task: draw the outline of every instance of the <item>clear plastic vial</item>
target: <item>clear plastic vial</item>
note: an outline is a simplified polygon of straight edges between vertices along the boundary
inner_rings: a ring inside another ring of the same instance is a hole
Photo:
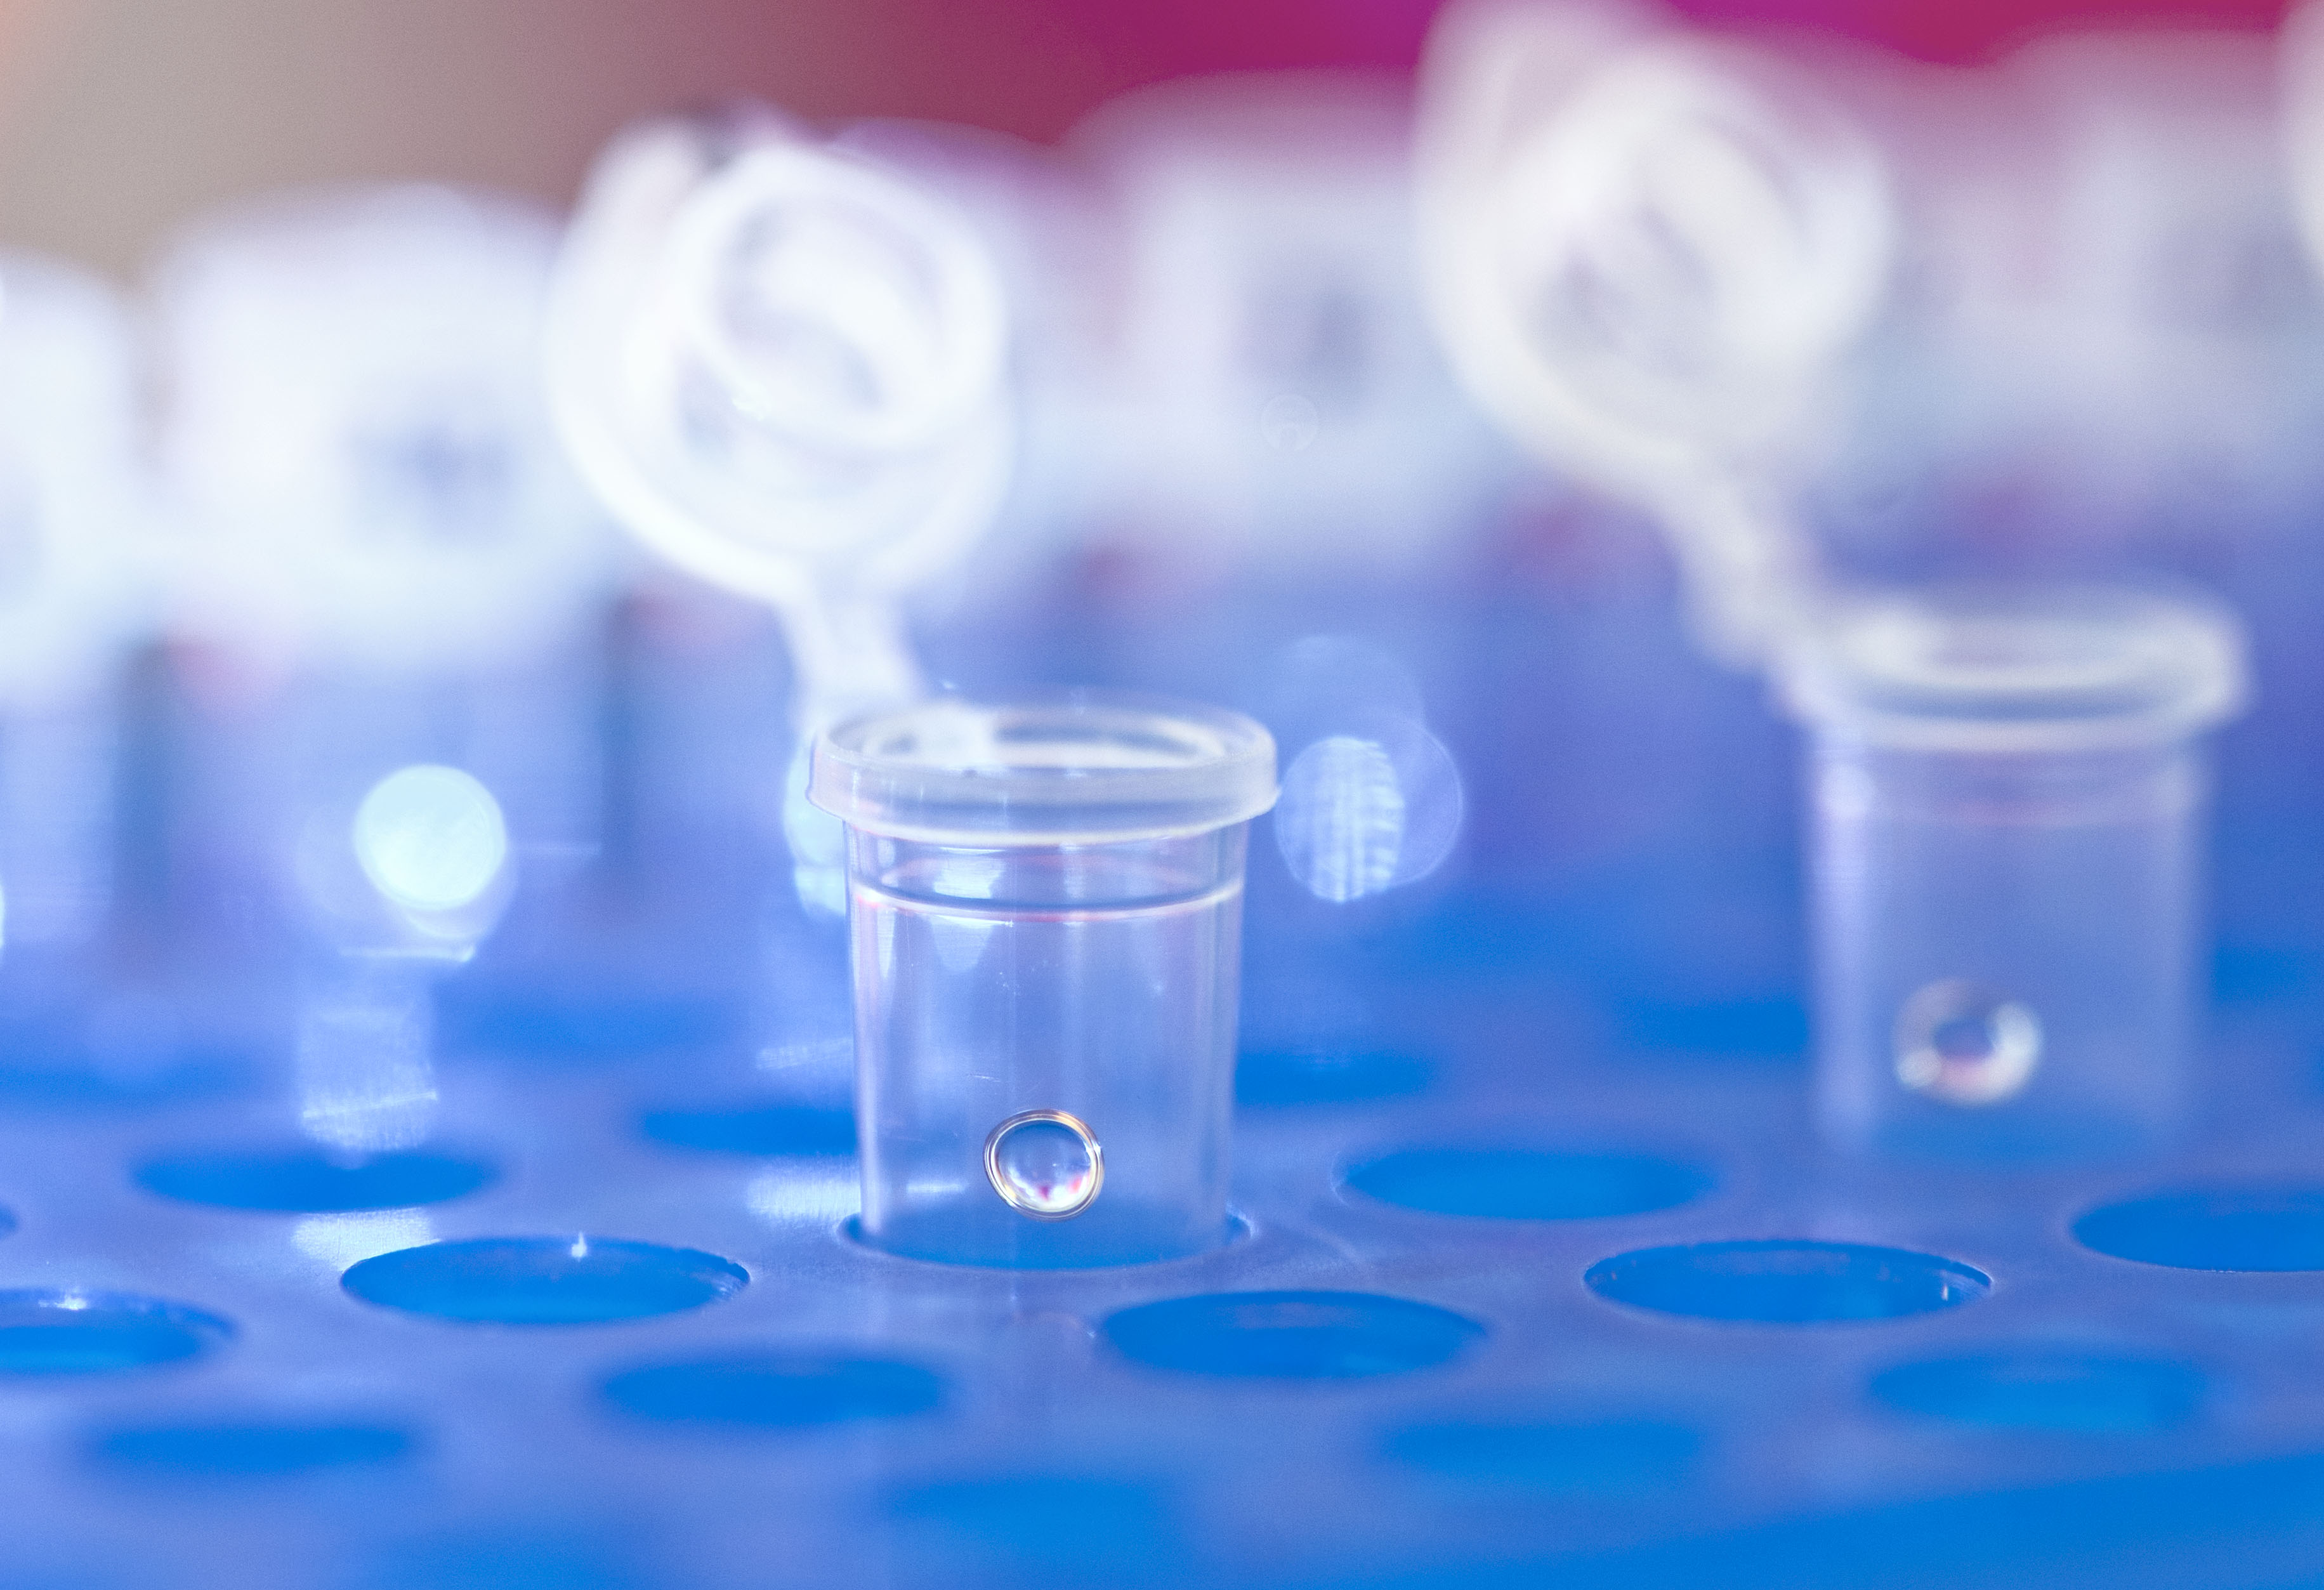
[[[1811,874],[1819,1120],[1828,1138],[1843,1148],[1977,1159],[2078,1157],[2137,1150],[2168,1134],[2182,1113],[2199,1010],[2206,768],[2200,735],[2236,711],[2244,691],[2240,630],[2230,615],[2201,602],[2106,589],[1974,587],[1850,602],[1832,611],[1790,658],[1785,681],[1792,706],[1810,728]]]
[[[913,1258],[999,1266],[1063,1268],[1148,1262],[1199,1252],[1224,1240],[1246,830],[1275,800],[1274,744],[1263,727],[1237,715],[1189,705],[1091,694],[993,707],[941,699],[841,725],[817,741],[809,796],[846,823],[864,1240]]]

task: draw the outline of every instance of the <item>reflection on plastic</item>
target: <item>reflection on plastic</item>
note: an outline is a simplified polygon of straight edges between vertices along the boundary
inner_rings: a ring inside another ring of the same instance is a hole
[[[1379,740],[1334,735],[1306,746],[1286,771],[1275,825],[1276,838],[1289,871],[1319,899],[1345,903],[1425,876],[1442,864],[1458,835],[1462,800],[1461,784],[1449,755],[1427,732],[1412,726],[1399,738],[1400,758]]]
[[[291,1244],[300,1253],[326,1266],[334,1275],[364,1260],[391,1252],[433,1243],[438,1237],[427,1214],[416,1209],[403,1209],[318,1215],[299,1220],[291,1229]]]
[[[2028,1007],[1973,982],[1950,978],[1925,985],[1906,1001],[1896,1021],[1896,1077],[1907,1089],[1946,1104],[1970,1106],[1996,1104],[2015,1096],[2031,1082],[2041,1055],[2043,1039],[2039,1020]]]
[[[1385,890],[1395,877],[1404,839],[1406,805],[1393,763],[1377,742],[1334,735],[1309,745],[1286,769],[1276,821],[1276,837],[1287,866],[1305,887],[1322,899],[1340,903]]]
[[[432,1063],[432,1003],[425,979],[405,966],[354,961],[311,991],[300,1012],[296,1059],[302,1129],[309,1138],[330,1148],[364,1153],[410,1149],[426,1139],[435,1122],[438,1099]]]
[[[1465,806],[1462,778],[1449,753],[1425,726],[1419,689],[1396,657],[1367,642],[1345,636],[1315,634],[1287,646],[1273,661],[1264,715],[1282,746],[1302,746],[1285,771],[1273,824],[1277,847],[1293,878],[1319,899],[1343,904],[1427,877],[1445,861],[1460,835]]]
[[[497,801],[481,782],[462,771],[436,764],[404,768],[381,781],[364,799],[355,818],[353,844],[367,878],[391,901],[412,912],[452,912],[476,901],[497,878],[509,857],[508,833]]]

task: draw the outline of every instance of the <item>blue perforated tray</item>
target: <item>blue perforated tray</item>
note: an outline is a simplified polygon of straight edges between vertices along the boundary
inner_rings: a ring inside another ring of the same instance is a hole
[[[2324,1152],[2312,1068],[2324,922],[2311,652],[2296,603],[2255,597],[2265,706],[2223,749],[2218,1003],[2200,1114],[2170,1157],[2140,1164],[1880,1166],[1831,1160],[1809,1138],[1789,738],[1751,686],[1692,661],[1658,583],[1554,597],[1484,583],[1421,594],[1249,594],[1217,609],[931,635],[944,671],[985,689],[1075,678],[1244,701],[1268,647],[1322,626],[1363,633],[1407,659],[1469,782],[1468,837],[1443,875],[1380,901],[1333,909],[1298,896],[1263,836],[1254,847],[1232,1243],[1200,1260],[1109,1271],[1009,1273],[893,1260],[855,1244],[836,936],[787,908],[780,855],[710,845],[650,956],[592,916],[521,924],[440,988],[438,1140],[417,1153],[335,1163],[297,1146],[281,966],[259,954],[185,975],[225,1038],[124,1070],[76,1048],[68,1014],[18,1021],[0,1064],[0,1486],[9,1521],[0,1586],[667,1586],[2289,1585],[2324,1576]]]

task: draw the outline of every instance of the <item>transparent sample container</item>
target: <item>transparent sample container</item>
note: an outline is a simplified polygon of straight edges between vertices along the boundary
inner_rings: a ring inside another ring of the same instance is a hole
[[[2191,600],[2106,589],[1970,587],[1852,602],[1834,610],[1788,661],[1790,703],[1810,728],[1811,870],[1819,1120],[1827,1136],[1842,1148],[1976,1159],[2057,1158],[2135,1151],[2167,1135],[2183,1112],[2199,1012],[2206,767],[2200,735],[2238,708],[2243,685],[2239,627],[2225,611]]]
[[[1246,829],[1276,799],[1273,743],[1259,725],[1225,711],[1136,698],[1075,694],[1009,707],[937,700],[841,725],[818,739],[808,792],[847,826],[864,1240],[910,1257],[984,1265],[1063,1268],[1148,1262],[1199,1252],[1224,1240]]]

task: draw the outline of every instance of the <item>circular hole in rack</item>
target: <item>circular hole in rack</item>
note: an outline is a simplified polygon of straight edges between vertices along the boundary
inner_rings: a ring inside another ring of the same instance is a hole
[[[43,1377],[105,1373],[162,1365],[193,1358],[231,1336],[234,1327],[223,1318],[167,1300],[130,1294],[57,1290],[0,1290],[0,1376]]]
[[[117,1428],[97,1437],[90,1453],[99,1464],[127,1473],[162,1477],[260,1479],[388,1465],[407,1457],[415,1444],[408,1432],[393,1427],[361,1423],[242,1422],[169,1424]]]
[[[1710,1173],[1693,1165],[1637,1153],[1508,1148],[1423,1147],[1398,1151],[1360,1163],[1346,1173],[1346,1184],[1369,1197],[1404,1207],[1438,1215],[1519,1220],[1572,1220],[1648,1213],[1685,1204],[1707,1192],[1714,1184]]]
[[[1124,1269],[1127,1265],[1176,1263],[1210,1255],[1250,1239],[1254,1232],[1245,1217],[1231,1209],[1218,1229],[1215,1242],[1196,1253],[1175,1252],[1157,1240],[1150,1255],[1124,1260],[1111,1256],[1097,1261],[1060,1250],[1052,1234],[1067,1227],[1062,1223],[1027,1223],[1017,1230],[1009,1250],[963,1250],[945,1240],[958,1228],[945,1218],[905,1224],[900,1240],[877,1241],[864,1229],[860,1213],[839,1220],[835,1230],[842,1239],[872,1253],[910,1262],[970,1268],[1056,1273],[1099,1269]],[[1179,1224],[1173,1218],[1166,1228],[1175,1234]]]
[[[1069,1560],[1085,1568],[1093,1561],[1122,1562],[1147,1558],[1167,1548],[1176,1534],[1168,1502],[1154,1486],[1128,1480],[1064,1474],[1019,1474],[936,1482],[892,1493],[888,1510],[898,1521],[939,1527],[945,1535],[1019,1554]]]
[[[1425,1060],[1397,1050],[1247,1050],[1239,1055],[1234,1083],[1237,1104],[1262,1107],[1365,1103],[1415,1095],[1425,1091],[1434,1078],[1434,1068]]]
[[[526,1518],[397,1542],[376,1550],[357,1574],[327,1581],[373,1590],[668,1590],[671,1578],[645,1566],[642,1543],[633,1531],[595,1517],[566,1514]]]
[[[576,1325],[642,1318],[691,1309],[729,1297],[749,1282],[743,1268],[711,1253],[645,1243],[582,1237],[518,1237],[443,1242],[381,1254],[352,1265],[341,1278],[345,1289],[364,1300],[409,1312],[460,1321],[521,1325]]]
[[[154,1066],[108,1068],[68,1051],[54,1051],[0,1066],[0,1113],[32,1114],[133,1115],[227,1098],[249,1090],[252,1068],[239,1057],[208,1054],[181,1055]]]
[[[640,1117],[640,1129],[646,1137],[659,1142],[687,1150],[753,1156],[853,1156],[858,1148],[853,1111],[792,1105],[770,1105],[725,1108],[669,1108],[648,1111]]]
[[[2071,1233],[2083,1246],[2110,1256],[2163,1267],[2223,1271],[2284,1272],[2324,1270],[2324,1188],[2301,1186],[2183,1188],[2098,1207],[2075,1221]]]
[[[1186,1297],[1135,1307],[1114,1314],[1104,1322],[1104,1333],[1120,1353],[1139,1363],[1166,1370],[1223,1376],[1294,1379],[1344,1379],[1397,1373],[1432,1367],[1459,1356],[1486,1335],[1483,1326],[1452,1311],[1399,1298],[1364,1293],[1319,1290],[1241,1292]]]
[[[1579,1496],[1609,1497],[1664,1493],[1680,1488],[1692,1476],[1702,1444],[1700,1434],[1687,1426],[1649,1419],[1624,1419],[1582,1421],[1502,1416],[1417,1422],[1391,1428],[1381,1439],[1381,1452],[1394,1462],[1465,1484],[1518,1485]]]
[[[1663,1313],[1727,1321],[1794,1324],[1884,1319],[1940,1310],[1980,1298],[1991,1288],[1990,1277],[1967,1265],[1929,1254],[1883,1246],[1793,1240],[1719,1242],[1652,1248],[1617,1255],[1591,1267],[1583,1279],[1591,1290],[1610,1300]]]
[[[601,1387],[604,1397],[625,1414],[650,1420],[775,1429],[802,1428],[919,1414],[941,1406],[947,1390],[942,1376],[917,1364],[899,1361],[799,1354],[760,1354],[647,1365],[615,1374]]]
[[[147,1191],[179,1201],[242,1210],[291,1213],[342,1213],[407,1207],[451,1200],[478,1190],[496,1179],[496,1169],[484,1161],[438,1153],[403,1151],[337,1156],[309,1148],[191,1151],[158,1156],[137,1168],[134,1179]]]
[[[583,988],[461,987],[447,984],[438,998],[438,1012],[447,1048],[522,1061],[607,1061],[706,1049],[730,1038],[737,1025],[734,1011],[720,1000],[693,995],[629,994]]]
[[[1897,1365],[1874,1377],[1869,1389],[1875,1399],[1898,1410],[1989,1428],[2101,1434],[2163,1431],[2183,1424],[2195,1413],[2206,1391],[2205,1378],[2193,1365],[2174,1361],[2057,1350],[2022,1350],[1922,1360]]]

